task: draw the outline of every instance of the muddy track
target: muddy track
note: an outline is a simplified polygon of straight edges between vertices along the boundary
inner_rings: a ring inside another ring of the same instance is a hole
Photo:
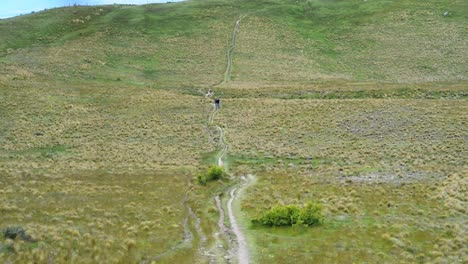
[[[222,206],[222,202],[220,196],[221,195],[216,195],[215,198],[215,203],[220,216],[218,222],[218,227],[220,231],[220,233],[225,234],[226,234],[227,230],[225,225],[224,224],[225,218],[225,214],[224,210]]]
[[[195,222],[194,226],[198,237],[199,237],[200,241],[200,248],[204,246],[206,244],[207,238],[204,234],[202,229],[201,226],[201,220],[195,213],[190,206],[187,206],[187,210],[188,210],[190,216]]]

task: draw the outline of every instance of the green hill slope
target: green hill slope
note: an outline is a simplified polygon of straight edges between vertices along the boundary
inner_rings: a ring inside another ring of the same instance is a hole
[[[224,71],[224,55],[230,36],[231,27],[239,15],[247,15],[240,30],[234,59],[233,84],[252,86],[258,84],[275,85],[337,79],[404,83],[466,80],[468,54],[467,41],[467,20],[468,4],[464,1],[191,1],[162,5],[86,7],[61,8],[0,21],[0,52],[3,64],[21,67],[34,74],[52,76],[61,79],[85,79],[114,80],[118,78],[135,83],[152,83],[163,86],[212,85],[218,82],[217,76]]]

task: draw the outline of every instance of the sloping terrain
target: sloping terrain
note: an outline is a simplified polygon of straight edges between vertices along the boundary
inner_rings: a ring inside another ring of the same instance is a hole
[[[0,239],[0,262],[70,263],[113,262],[207,263],[214,260],[235,263],[229,256],[212,256],[212,252],[229,252],[231,243],[217,240],[220,206],[213,197],[226,201],[224,196],[237,180],[222,180],[201,187],[195,179],[197,174],[216,161],[218,153],[207,123],[210,100],[203,95],[210,88],[221,100],[221,109],[216,116],[216,124],[224,133],[223,140],[230,147],[223,161],[233,179],[255,172],[256,184],[243,190],[233,211],[249,245],[249,257],[253,263],[344,263],[355,262],[412,263],[416,262],[463,263],[467,260],[466,194],[468,59],[468,3],[462,0],[398,1],[271,0],[257,1],[194,0],[185,2],[136,6],[78,6],[54,9],[0,21],[0,213],[0,228],[22,226],[35,241]],[[249,222],[277,204],[305,204],[313,200],[324,205],[325,222],[321,226],[272,228],[253,225]],[[233,28],[241,16],[241,21],[234,41]],[[230,76],[225,78],[228,60]]]

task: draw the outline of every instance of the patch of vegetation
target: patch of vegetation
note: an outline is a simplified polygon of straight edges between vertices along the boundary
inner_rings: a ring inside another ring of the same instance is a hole
[[[231,161],[234,167],[235,166],[241,166],[246,165],[254,167],[259,166],[261,166],[267,164],[273,164],[277,162],[277,160],[272,157],[258,156],[252,157],[240,155],[238,156],[229,156],[230,163]]]
[[[206,185],[207,183],[208,182],[223,179],[226,175],[226,173],[224,167],[215,165],[210,165],[212,166],[209,166],[205,173],[200,173],[197,177],[198,182],[202,185]]]
[[[270,226],[284,226],[303,225],[310,226],[317,225],[323,222],[322,205],[315,203],[310,202],[305,205],[306,206],[300,207],[297,205],[283,205],[275,206],[271,209],[266,212],[259,218],[251,220],[253,223],[265,225]]]
[[[32,237],[27,234],[23,227],[19,226],[9,226],[2,230],[4,238],[10,239],[14,240],[18,238],[19,239],[26,241],[33,241]]]
[[[11,243],[5,243],[7,244],[0,243],[0,254],[5,253],[13,253],[14,251],[13,244]]]

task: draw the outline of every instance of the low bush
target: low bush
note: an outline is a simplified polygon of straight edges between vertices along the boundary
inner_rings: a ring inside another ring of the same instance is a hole
[[[322,208],[323,208],[321,204],[313,203],[307,203],[300,211],[298,221],[299,224],[310,226],[319,224],[323,222]]]
[[[209,167],[208,168],[205,174],[201,173],[197,176],[198,181],[201,185],[205,185],[206,183],[210,181],[217,180],[224,178],[226,175],[226,173],[223,167],[221,166],[213,165]]]
[[[226,174],[224,168],[221,166],[210,166],[207,171],[206,176],[208,180],[217,180],[223,178]]]
[[[14,239],[18,238],[25,241],[31,241],[33,240],[26,232],[21,226],[12,226],[5,228],[3,231],[3,235],[5,238],[14,240]]]
[[[313,203],[309,203],[302,207],[295,205],[276,206],[264,213],[260,218],[251,220],[254,223],[270,226],[285,226],[300,225],[304,225],[308,226],[317,225],[323,222],[322,207],[320,204]]]

